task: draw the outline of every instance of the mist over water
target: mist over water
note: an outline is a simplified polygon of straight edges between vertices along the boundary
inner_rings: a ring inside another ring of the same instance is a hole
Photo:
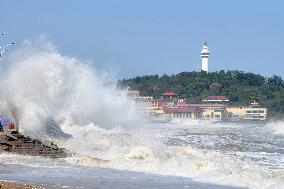
[[[279,120],[277,121],[273,121],[273,122],[268,124],[269,128],[270,127],[274,134],[276,134],[283,135],[284,137],[284,121]]]
[[[1,79],[0,86],[1,84],[1,111],[8,115],[14,114],[18,117],[14,117],[19,123],[20,131],[36,137],[44,137],[54,130],[60,131],[60,128],[56,128],[59,123],[67,120],[73,124],[83,125],[91,123],[94,123],[104,128],[112,128],[118,126],[132,126],[139,123],[139,119],[135,110],[133,103],[127,97],[125,91],[120,91],[115,88],[115,83],[108,83],[97,73],[95,69],[84,62],[79,61],[78,59],[61,55],[50,42],[42,38],[34,42],[26,41],[15,51],[8,57],[1,61]]]
[[[55,140],[58,145],[65,148],[75,155],[61,160],[50,160],[39,158],[4,154],[0,154],[0,160],[16,167],[26,166],[33,170],[36,166],[40,170],[57,167],[77,168],[73,171],[67,173],[77,177],[78,171],[96,167],[98,172],[104,168],[141,172],[161,175],[178,176],[192,179],[199,182],[208,183],[215,183],[228,186],[238,186],[252,188],[284,188],[284,137],[283,122],[272,122],[268,124],[252,123],[236,123],[193,120],[175,120],[169,123],[147,123],[136,108],[134,103],[127,96],[125,91],[118,90],[115,86],[115,82],[110,82],[87,63],[78,59],[61,55],[56,49],[53,44],[44,38],[40,38],[36,41],[26,41],[16,50],[9,55],[0,60],[0,112],[12,118],[19,124],[20,132],[35,138]],[[106,161],[102,163],[98,163],[97,157]],[[94,175],[84,175],[88,179]]]

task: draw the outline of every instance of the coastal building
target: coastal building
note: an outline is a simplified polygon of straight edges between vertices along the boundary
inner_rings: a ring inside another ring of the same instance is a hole
[[[227,106],[226,109],[228,113],[228,119],[242,119],[242,118],[245,113],[245,107],[240,105],[230,105],[232,106]]]
[[[256,104],[255,102],[253,103],[251,103],[251,105],[245,108],[245,113],[242,119],[245,120],[266,120],[267,118],[267,108],[260,107],[257,102]]]
[[[181,101],[177,103],[176,106],[179,107],[188,107],[189,105],[187,102]]]
[[[249,105],[245,106],[237,105],[227,105],[226,102],[229,102],[229,98],[225,96],[209,96],[202,100],[203,103],[197,104],[191,104],[187,103],[186,99],[177,99],[177,94],[173,92],[166,92],[161,95],[163,97],[160,99],[153,99],[153,97],[147,96],[140,96],[140,92],[137,90],[129,90],[128,93],[129,97],[133,99],[138,109],[139,109],[148,117],[152,117],[179,118],[204,119],[231,120],[258,120],[262,121],[267,120],[267,108],[261,107],[258,103],[254,102]]]
[[[156,99],[149,101],[150,106],[154,109],[160,109],[164,107],[168,106],[168,101],[163,99],[159,99],[155,100]]]
[[[234,119],[251,120],[260,120],[262,121],[267,120],[267,108],[261,107],[258,103],[254,102],[255,103],[252,103],[248,106],[228,106],[226,107],[228,114],[228,118],[230,119]]]
[[[203,111],[202,118],[205,119],[225,119],[227,114],[226,109],[203,109]]]
[[[190,107],[164,107],[163,110],[164,113],[167,117],[172,118],[188,118],[197,119],[202,118],[202,109],[198,108]]]
[[[204,71],[208,73],[208,61],[209,55],[208,44],[209,43],[205,42],[204,41],[203,48],[201,51],[201,56],[202,62],[201,60],[202,66],[202,71]]]
[[[161,95],[162,98],[165,99],[172,99],[177,97],[178,95],[176,93],[169,91],[167,92],[166,92],[162,94]]]
[[[189,108],[190,107],[198,108],[202,110],[202,118],[205,119],[225,119],[227,116],[226,106],[223,104],[189,104]]]
[[[250,105],[246,106],[235,105],[233,106],[226,105],[220,102],[226,102],[226,98],[221,98],[219,103],[213,103],[216,101],[212,101],[212,103],[193,104],[189,104],[182,100],[178,100],[178,102],[174,104],[172,101],[162,99],[149,101],[150,108],[149,108],[148,112],[151,117],[165,116],[169,118],[183,118],[202,119],[206,119],[229,120],[251,120],[258,121],[256,120],[262,121],[267,120],[267,108],[262,107],[257,104],[259,103],[251,103]]]
[[[169,104],[170,102],[166,100],[162,99],[153,99],[151,100],[150,100],[148,104],[149,106],[149,110],[148,112],[150,117],[159,117],[164,115],[164,113],[163,108],[166,107],[170,106]]]

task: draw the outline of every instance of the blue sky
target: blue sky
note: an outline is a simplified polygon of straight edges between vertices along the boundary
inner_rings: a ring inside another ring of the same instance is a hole
[[[94,61],[95,67],[100,70],[107,70],[118,72],[120,78],[148,74],[171,74],[183,71],[196,71],[200,67],[200,52],[203,42],[207,39],[211,55],[209,61],[209,71],[230,70],[239,70],[258,73],[268,76],[275,74],[284,77],[284,63],[282,55],[284,38],[284,0],[240,0],[236,1],[222,0],[139,0],[106,0],[102,1],[90,0],[81,1],[65,0],[11,0],[1,1],[0,12],[1,16],[0,31],[9,33],[5,40],[1,38],[0,43],[4,43],[6,39],[22,41],[26,39],[36,39],[42,34],[46,34],[50,40],[54,42],[62,54],[76,57],[80,59]]]

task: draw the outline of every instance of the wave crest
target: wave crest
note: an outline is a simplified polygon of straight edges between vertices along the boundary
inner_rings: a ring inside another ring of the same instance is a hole
[[[92,67],[86,63],[74,58],[61,55],[52,44],[51,42],[41,37],[37,42],[26,41],[8,57],[3,60],[2,76],[0,85],[2,89],[0,93],[1,100],[0,101],[2,112],[9,115],[13,115],[14,119],[18,121],[21,132],[31,136],[43,138],[49,135],[51,130],[55,130],[60,134],[58,124],[50,124],[66,119],[71,120],[73,124],[83,125],[94,122],[104,128],[111,128],[119,125],[124,126],[129,126],[138,123],[139,116],[136,112],[135,107],[132,101],[128,99],[125,91],[116,90],[115,83],[107,83],[101,75]]]

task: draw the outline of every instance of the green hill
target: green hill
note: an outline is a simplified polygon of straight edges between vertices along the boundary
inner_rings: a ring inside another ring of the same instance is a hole
[[[119,80],[118,82],[118,86],[124,88],[129,87],[133,89],[139,90],[141,95],[152,96],[155,98],[159,98],[161,94],[166,91],[172,91],[178,94],[180,98],[185,98],[191,103],[198,103],[203,98],[210,95],[224,95],[230,97],[230,104],[240,104],[244,105],[256,101],[268,108],[270,115],[275,116],[281,116],[284,112],[284,82],[280,76],[265,77],[258,74],[250,73],[245,73],[241,71],[221,71],[219,72],[212,72],[207,74],[206,72],[182,72],[178,74],[169,76],[164,74],[163,76],[153,75],[139,76],[134,78]]]

